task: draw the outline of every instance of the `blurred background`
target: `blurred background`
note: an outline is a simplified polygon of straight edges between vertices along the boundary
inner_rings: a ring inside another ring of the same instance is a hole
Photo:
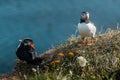
[[[0,73],[4,73],[12,71],[12,70],[17,59],[15,52],[19,43],[19,39],[22,39],[27,37],[32,38],[35,44],[36,50],[39,54],[40,54],[53,47],[61,43],[66,41],[66,40],[71,34],[75,34],[76,29],[76,25],[77,25],[80,19],[80,13],[84,11],[88,11],[90,14],[91,21],[94,22],[94,23],[97,27],[98,32],[102,31],[101,30],[101,26],[103,28],[102,32],[103,32],[109,27],[113,29],[116,29],[116,25],[120,22],[120,9],[119,11],[120,5],[120,0],[90,0],[92,1],[84,0],[0,0],[0,48]]]

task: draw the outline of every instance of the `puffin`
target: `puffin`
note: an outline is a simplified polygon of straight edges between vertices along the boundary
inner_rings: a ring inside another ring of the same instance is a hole
[[[33,64],[37,65],[42,62],[42,59],[39,57],[37,57],[35,49],[33,40],[29,38],[24,38],[26,39],[20,40],[20,43],[17,49],[16,54],[19,59],[23,61],[25,61],[29,64]]]
[[[94,39],[96,32],[96,27],[89,19],[89,12],[84,11],[84,12],[81,13],[80,22],[79,24],[78,22],[78,30],[82,39],[82,41],[81,45],[84,45],[85,43],[85,39],[86,37],[90,37],[91,39],[91,40],[87,42],[87,44],[88,46],[93,45],[94,41]]]

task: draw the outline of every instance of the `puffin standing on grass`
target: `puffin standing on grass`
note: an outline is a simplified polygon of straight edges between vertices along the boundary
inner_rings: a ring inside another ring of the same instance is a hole
[[[89,46],[93,44],[94,36],[95,38],[96,28],[94,24],[90,22],[89,17],[89,13],[87,12],[82,12],[80,20],[80,23],[78,23],[78,31],[79,31],[82,38],[82,44],[80,45],[84,45],[85,43],[85,37],[91,37],[91,41],[87,42],[87,46],[88,44]]]
[[[41,63],[42,59],[41,58],[36,56],[36,54],[34,44],[32,39],[28,38],[27,38],[23,40],[20,40],[21,43],[20,44],[16,52],[17,57],[21,60],[25,61],[29,64],[36,64],[34,65]]]

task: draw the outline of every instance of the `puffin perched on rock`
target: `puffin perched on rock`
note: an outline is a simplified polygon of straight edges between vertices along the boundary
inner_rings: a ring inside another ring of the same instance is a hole
[[[82,12],[80,20],[80,23],[78,23],[78,31],[79,31],[82,38],[82,45],[84,45],[85,41],[84,42],[86,36],[87,37],[91,37],[91,41],[87,42],[87,45],[92,45],[93,44],[94,36],[95,38],[96,28],[94,24],[90,22],[89,17],[89,13],[87,12]]]
[[[20,40],[21,43],[20,44],[16,52],[17,57],[21,60],[25,61],[29,64],[37,64],[41,63],[42,59],[41,58],[36,56],[36,54],[34,44],[32,39],[28,38],[27,38],[23,40]]]

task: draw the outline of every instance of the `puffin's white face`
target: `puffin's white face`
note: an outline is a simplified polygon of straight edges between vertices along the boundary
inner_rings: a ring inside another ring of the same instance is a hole
[[[89,19],[89,13],[87,12],[83,12],[81,15],[81,19],[84,20]]]

